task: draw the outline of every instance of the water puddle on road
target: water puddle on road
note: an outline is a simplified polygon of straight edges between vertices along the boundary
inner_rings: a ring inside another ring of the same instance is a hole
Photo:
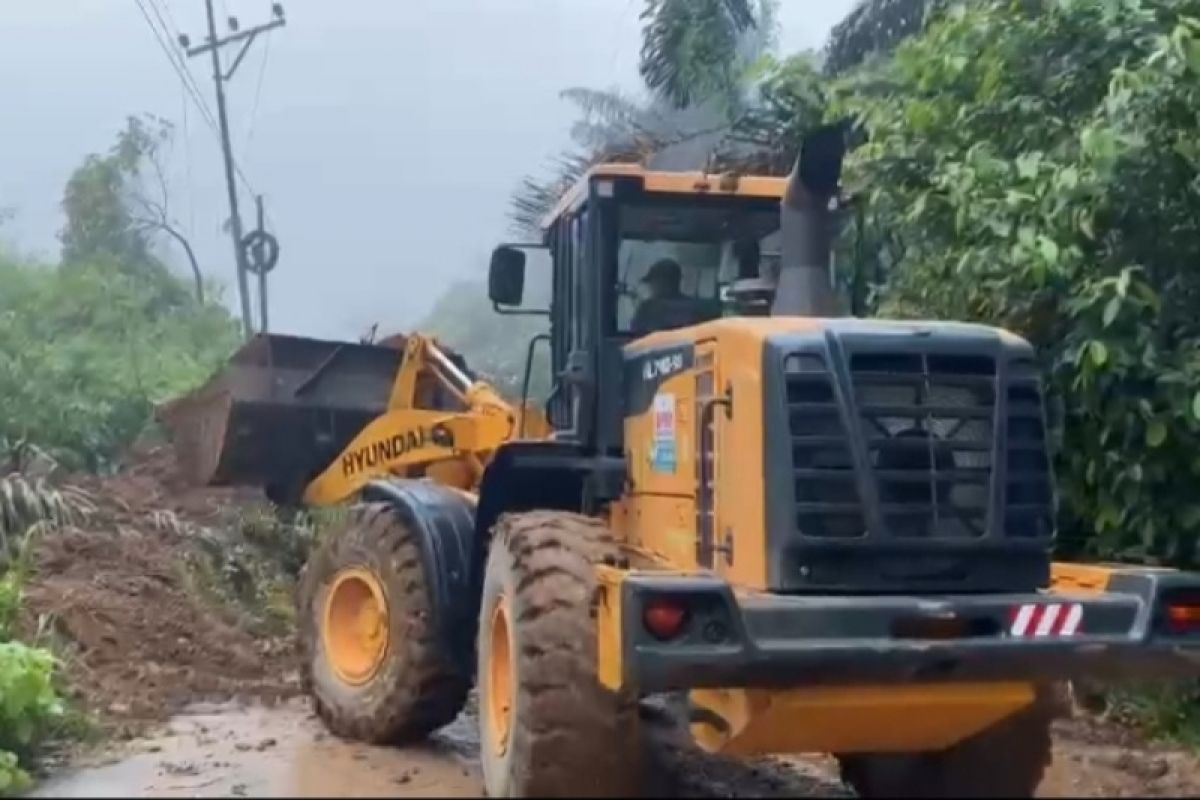
[[[87,759],[43,781],[29,797],[186,797],[209,796],[285,797],[479,797],[483,789],[477,763],[477,744],[471,720],[461,719],[435,734],[426,745],[403,748],[381,748],[339,740],[326,732],[318,719],[301,703],[273,707],[197,706],[173,719],[162,733]]]

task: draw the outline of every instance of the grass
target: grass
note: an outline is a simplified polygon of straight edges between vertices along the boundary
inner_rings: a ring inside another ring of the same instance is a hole
[[[1194,750],[1200,750],[1200,681],[1193,680],[1148,684],[1134,684],[1109,688],[1102,694],[1107,707],[1103,715],[1106,719],[1119,725],[1139,731],[1150,739],[1182,746]]]

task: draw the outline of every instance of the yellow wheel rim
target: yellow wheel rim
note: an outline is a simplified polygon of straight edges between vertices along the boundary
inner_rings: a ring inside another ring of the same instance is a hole
[[[387,653],[389,642],[389,617],[387,601],[382,585],[373,573],[361,568],[344,569],[336,575],[326,596],[323,621],[323,638],[326,657],[337,677],[347,684],[360,685],[370,681],[378,671]]]
[[[492,746],[496,755],[503,755],[507,750],[511,728],[512,705],[514,697],[511,636],[507,604],[501,599],[496,604],[491,616],[489,657],[485,676],[488,702],[485,709]]]

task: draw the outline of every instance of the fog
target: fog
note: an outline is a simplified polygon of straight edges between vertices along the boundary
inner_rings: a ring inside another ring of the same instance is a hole
[[[524,174],[539,171],[567,142],[574,109],[558,97],[570,85],[638,92],[639,0],[292,0],[284,3],[288,24],[256,40],[229,87],[234,153],[255,190],[265,195],[270,226],[281,242],[281,260],[271,279],[271,329],[320,336],[354,336],[378,321],[382,330],[413,324],[452,279],[481,272],[492,244],[509,236],[508,196]],[[0,229],[4,246],[51,260],[57,257],[61,187],[85,154],[109,148],[128,115],[150,112],[173,121],[177,143],[169,159],[172,210],[193,242],[207,275],[227,282],[226,299],[235,305],[232,249],[221,227],[227,211],[218,139],[189,100],[135,0],[0,1],[0,87],[5,123],[0,156],[0,206],[15,213]],[[779,51],[818,47],[852,0],[783,0],[779,15]],[[151,15],[157,9],[172,30],[203,38],[203,0],[140,0]],[[270,19],[268,0],[214,0],[219,21],[234,13],[244,27]],[[215,110],[209,61],[197,57],[189,65],[207,104]],[[242,190],[243,218],[253,224],[253,198]],[[182,273],[181,255],[163,251]]]

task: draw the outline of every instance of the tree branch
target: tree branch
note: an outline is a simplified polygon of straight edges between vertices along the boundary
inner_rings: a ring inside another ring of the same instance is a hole
[[[157,219],[143,218],[134,218],[133,222],[146,229],[158,230],[166,233],[178,242],[184,251],[193,274],[197,301],[202,305],[205,301],[202,272],[193,248],[185,235],[164,217]],[[144,201],[146,205],[152,205],[148,202]]]

